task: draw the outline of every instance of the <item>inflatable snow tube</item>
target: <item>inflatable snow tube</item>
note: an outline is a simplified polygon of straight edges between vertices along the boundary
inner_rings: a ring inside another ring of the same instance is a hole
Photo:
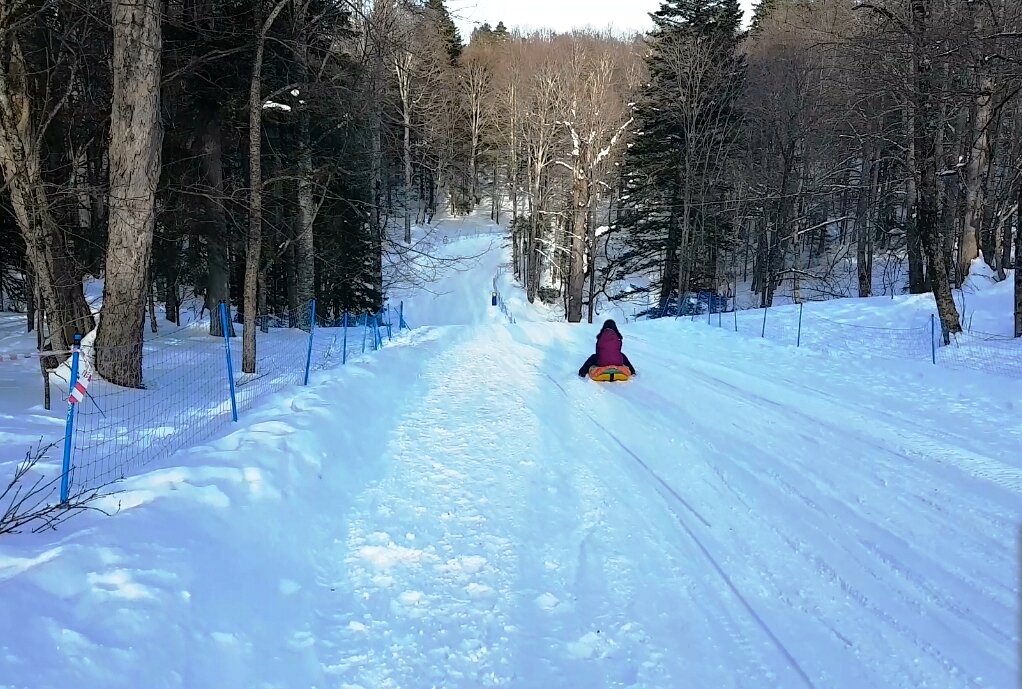
[[[632,376],[632,372],[628,367],[623,365],[619,366],[613,365],[600,367],[591,367],[589,370],[589,376],[592,380],[602,382],[616,382],[627,381]]]

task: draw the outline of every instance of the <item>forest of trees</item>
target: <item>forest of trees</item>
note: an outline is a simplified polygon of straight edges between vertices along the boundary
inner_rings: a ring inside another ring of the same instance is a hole
[[[60,353],[97,326],[82,285],[89,277],[105,280],[96,343],[98,373],[121,386],[142,385],[141,346],[146,311],[156,300],[176,323],[183,299],[197,295],[211,312],[227,301],[243,316],[244,371],[254,371],[258,314],[294,311],[315,298],[320,319],[379,309],[390,285],[384,260],[414,254],[412,227],[439,213],[487,212],[508,226],[514,269],[531,299],[562,303],[568,321],[592,320],[598,300],[647,293],[662,307],[692,291],[732,293],[744,282],[769,306],[779,289],[824,288],[840,265],[854,265],[859,296],[871,295],[880,256],[905,266],[911,292],[933,291],[946,338],[962,328],[952,293],[979,255],[1000,279],[1022,259],[1019,213],[1022,196],[1022,4],[1005,0],[763,0],[746,29],[737,0],[664,0],[646,37],[590,31],[521,33],[483,23],[464,41],[442,0],[140,0],[135,4],[55,0],[0,0],[0,205],[0,308],[22,308],[49,348]],[[1022,335],[1022,271],[1016,271],[1016,335]],[[210,319],[210,335],[222,335],[219,319]]]
[[[933,292],[945,339],[962,328],[951,292],[968,277],[971,263],[981,255],[1001,281],[1022,256],[1011,247],[1020,243],[1019,201],[1022,196],[1022,98],[1022,5],[1016,2],[959,2],[955,0],[765,0],[756,9],[749,31],[739,30],[740,12],[735,0],[667,0],[656,14],[646,59],[649,78],[636,97],[636,138],[623,163],[623,204],[614,224],[626,246],[615,269],[619,279],[640,270],[651,274],[660,305],[689,290],[732,291],[747,279],[765,307],[783,286],[797,299],[802,284],[825,292],[840,266],[855,266],[859,296],[871,296],[879,256],[905,267],[911,293]],[[1015,335],[1022,335],[1022,273],[1016,276]]]

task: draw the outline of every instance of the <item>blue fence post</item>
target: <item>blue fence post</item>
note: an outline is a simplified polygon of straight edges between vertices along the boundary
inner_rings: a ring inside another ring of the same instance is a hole
[[[399,304],[399,330],[407,327],[406,326],[403,316],[403,299]]]
[[[388,303],[386,308],[386,312],[387,316],[386,324],[388,335],[388,341],[392,339],[392,323],[391,310]],[[382,344],[382,337],[381,339],[381,346]]]
[[[769,307],[764,307],[764,314],[761,333],[761,338],[765,338],[765,330],[768,308]]]
[[[343,339],[342,365],[346,364],[347,342],[348,318],[348,312],[345,310],[343,313],[343,327],[344,325]]]
[[[70,463],[73,444],[73,431],[75,411],[75,405],[72,398],[78,380],[81,342],[81,337],[80,333],[75,333],[72,350],[72,361],[68,405],[65,427],[65,433],[60,491],[61,504],[68,502],[69,497],[70,481]]]
[[[801,332],[801,328],[804,304],[800,303],[799,317],[798,322],[797,341],[796,346],[800,347]]]
[[[226,356],[227,375],[231,400],[232,418],[234,422],[238,422],[238,414],[236,398],[235,382],[233,372],[232,352],[230,346],[230,335],[228,309],[226,302],[220,302],[220,316]]]
[[[366,350],[366,337],[368,332],[369,326],[369,318],[367,314],[363,324],[363,327],[362,353],[364,354]]]
[[[310,303],[310,328],[307,353],[307,359],[305,367],[304,384],[307,387],[309,380],[315,327],[316,311],[316,300],[314,297]]]
[[[373,324],[374,328],[373,330],[375,338],[374,347],[374,351],[381,349],[383,345],[383,341],[382,336],[380,325],[381,318],[378,315],[374,320]]]
[[[936,365],[936,350],[935,319],[935,315],[931,313],[931,360],[932,364]]]

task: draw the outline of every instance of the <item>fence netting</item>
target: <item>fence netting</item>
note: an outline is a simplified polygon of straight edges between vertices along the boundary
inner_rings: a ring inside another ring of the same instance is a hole
[[[310,372],[346,363],[351,357],[380,348],[402,328],[407,328],[402,305],[396,309],[388,305],[376,313],[326,319],[316,316],[314,301],[295,308],[257,317],[255,372],[245,372],[242,317],[223,308],[218,322],[221,332],[225,321],[231,337],[211,336],[210,317],[165,332],[145,334],[142,352],[142,388],[126,388],[109,383],[96,373],[96,349],[89,338],[80,346],[77,385],[71,387],[67,400],[80,391],[70,414],[72,421],[65,443],[69,447],[68,489],[61,498],[100,487],[127,476],[176,451],[206,439],[265,396],[289,386],[306,384]]]
[[[929,362],[942,367],[977,371],[1022,380],[1022,339],[972,330],[950,335],[946,344],[941,332],[939,321],[934,313],[924,324],[901,328],[882,327],[866,322],[839,321],[822,315],[815,309],[812,301],[795,306],[772,308],[722,311],[707,310],[690,315],[693,321],[701,321],[712,326],[797,347],[805,347],[837,355],[905,359]]]

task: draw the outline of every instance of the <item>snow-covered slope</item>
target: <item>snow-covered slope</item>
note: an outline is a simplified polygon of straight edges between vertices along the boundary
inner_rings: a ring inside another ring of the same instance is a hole
[[[493,272],[507,255],[488,253],[433,295],[406,295],[422,320],[373,357],[315,376],[313,385],[265,400],[231,435],[175,455],[173,463],[127,481],[106,506],[122,508],[116,516],[84,515],[59,532],[0,540],[0,687],[342,687],[346,689],[445,687],[625,687],[1008,688],[1018,680],[1019,594],[1017,527],[1022,514],[1022,428],[1016,423],[1020,387],[907,361],[840,359],[672,320],[624,325],[625,348],[640,374],[628,384],[599,385],[574,375],[592,346],[597,326],[553,324],[520,302],[518,324],[508,326],[489,301]],[[449,241],[455,254],[472,255],[486,239]]]
[[[464,325],[507,322],[500,310],[492,306],[493,277],[497,277],[498,284],[517,320],[534,321],[561,321],[564,317],[555,315],[553,310],[539,303],[529,304],[520,290],[512,290],[508,269],[509,255],[506,229],[491,221],[486,213],[478,212],[470,216],[455,218],[443,217],[427,228],[415,228],[416,241],[405,259],[411,259],[398,275],[395,287],[391,289],[391,301],[403,301],[414,326]]]

